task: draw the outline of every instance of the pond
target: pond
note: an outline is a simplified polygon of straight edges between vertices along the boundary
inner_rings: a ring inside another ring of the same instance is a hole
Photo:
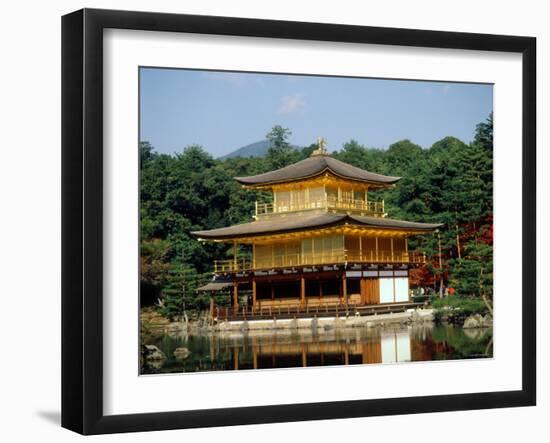
[[[347,365],[478,358],[491,358],[493,354],[492,329],[468,329],[447,325],[427,325],[390,328],[374,327],[323,329],[290,329],[271,331],[227,332],[211,332],[199,334],[161,335],[149,335],[142,338],[143,343],[157,346],[165,355],[166,359],[143,363],[141,374],[179,373],[185,372],[241,370],[340,365]]]

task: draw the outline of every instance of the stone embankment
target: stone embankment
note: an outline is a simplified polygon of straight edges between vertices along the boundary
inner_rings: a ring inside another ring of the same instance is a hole
[[[433,309],[418,309],[397,313],[393,313],[364,316],[351,316],[309,318],[305,319],[281,319],[241,321],[223,321],[211,327],[215,331],[235,331],[264,330],[293,329],[323,329],[327,330],[339,328],[368,327],[401,325],[402,326],[417,324],[431,324],[433,320]]]

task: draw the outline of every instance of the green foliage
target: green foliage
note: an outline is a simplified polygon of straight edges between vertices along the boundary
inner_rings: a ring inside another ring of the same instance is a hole
[[[444,319],[452,323],[463,323],[464,319],[469,316],[475,314],[486,314],[488,311],[484,302],[477,298],[466,298],[458,296],[451,296],[453,297],[437,298],[432,298],[432,305],[434,309],[434,318],[438,323]]]
[[[272,129],[266,136],[267,140],[271,143],[267,155],[267,159],[271,170],[272,169],[278,169],[294,162],[298,159],[298,154],[295,149],[293,149],[288,140],[292,133],[288,128],[284,128],[280,125],[276,125]]]
[[[449,275],[449,284],[455,288],[458,295],[486,297],[492,298],[493,264],[493,252],[491,246],[480,241],[472,240],[466,244],[465,250],[466,256],[461,259],[453,260],[452,270]]]
[[[161,291],[161,301],[159,310],[162,315],[173,320],[184,315],[187,311],[197,311],[207,308],[210,300],[204,295],[197,291],[197,288],[206,283],[211,277],[210,273],[200,274],[186,264],[176,262],[171,265],[169,274],[165,284]]]
[[[472,298],[465,298],[457,296],[451,296],[447,297],[441,298],[436,298],[432,300],[432,306],[436,309],[445,309],[445,308],[456,311],[459,311],[466,315],[478,314],[476,313],[482,314],[486,312],[486,307],[482,301],[478,299]]]
[[[141,185],[140,190],[141,288],[142,303],[150,304],[160,298],[164,302],[163,312],[169,316],[179,316],[184,302],[187,310],[206,308],[207,302],[195,289],[211,275],[213,260],[231,256],[229,245],[199,242],[190,236],[189,231],[216,228],[251,221],[256,200],[266,200],[268,195],[243,189],[231,178],[262,173],[307,158],[316,147],[314,143],[300,150],[293,149],[289,143],[290,130],[277,125],[266,135],[271,145],[268,154],[264,157],[214,159],[199,146],[189,146],[176,155],[157,154],[147,141],[140,144]],[[402,177],[397,186],[385,190],[369,192],[369,199],[384,199],[386,211],[393,218],[416,221],[445,223],[439,234],[414,237],[409,240],[409,249],[424,251],[430,260],[422,274],[420,285],[436,290],[441,276],[444,285],[455,287],[457,299],[485,298],[489,303],[492,299],[492,139],[493,123],[490,115],[487,121],[476,126],[473,143],[467,144],[453,137],[445,137],[426,150],[408,140],[398,141],[385,150],[366,147],[353,140],[345,143],[340,151],[332,152],[335,158],[373,172]],[[438,235],[441,241],[442,263],[440,268]]]

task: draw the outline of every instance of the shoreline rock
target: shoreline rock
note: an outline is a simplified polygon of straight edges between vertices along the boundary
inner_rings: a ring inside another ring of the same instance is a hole
[[[462,325],[463,329],[486,328],[492,327],[493,323],[492,318],[489,314],[483,316],[480,314],[474,314],[469,316],[464,320],[464,324]]]
[[[166,360],[166,356],[158,347],[154,345],[147,344],[143,346],[144,357],[147,362],[155,362],[162,361]]]

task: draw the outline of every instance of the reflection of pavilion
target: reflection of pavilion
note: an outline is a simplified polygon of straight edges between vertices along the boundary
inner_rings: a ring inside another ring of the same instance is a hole
[[[289,334],[278,335],[274,334],[253,336],[245,342],[234,338],[219,347],[212,343],[211,349],[219,349],[232,350],[232,366],[235,370],[242,369],[254,369],[340,365],[384,363],[406,362],[411,360],[411,340],[408,329],[391,331],[376,331],[367,337],[361,337],[353,331],[345,334],[330,334],[324,333],[320,335],[305,334],[300,336]],[[212,359],[216,359],[216,351],[213,352]]]

